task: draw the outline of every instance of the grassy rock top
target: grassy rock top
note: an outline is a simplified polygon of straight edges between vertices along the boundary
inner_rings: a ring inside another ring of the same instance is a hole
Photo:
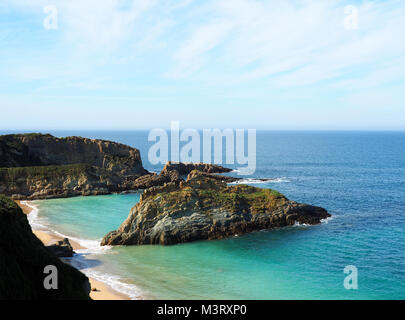
[[[215,164],[197,163],[190,163],[174,162],[168,161],[165,165],[162,171],[162,173],[172,171],[176,171],[181,175],[187,175],[193,171],[193,170],[197,170],[202,172],[211,173],[222,173],[231,172],[232,170],[233,169],[226,168]]]
[[[165,211],[170,208],[174,210],[182,204],[195,200],[194,205],[201,210],[211,210],[219,207],[232,213],[241,212],[251,212],[252,214],[264,212],[267,210],[272,210],[285,204],[289,200],[276,190],[256,188],[252,186],[244,185],[227,186],[226,183],[213,179],[208,178],[199,171],[195,170],[189,174],[187,181],[179,183],[179,188],[173,190],[170,186],[162,188],[153,201],[163,205]]]
[[[17,216],[20,212],[21,210],[16,203],[9,198],[4,195],[0,194],[0,216],[7,215],[15,215]]]
[[[49,134],[36,134],[18,134],[4,135],[0,136],[0,167],[27,167],[57,165],[87,164],[99,167],[114,172],[127,175],[141,175],[147,173],[143,168],[139,150],[119,143],[109,141],[76,137],[57,138]]]
[[[15,181],[21,178],[31,177],[42,178],[51,178],[57,176],[79,175],[88,172],[92,167],[91,165],[83,164],[74,164],[72,165],[57,165],[45,166],[23,167],[0,168],[0,178],[6,179],[9,181]]]
[[[14,199],[41,199],[82,195],[92,195],[131,190],[137,186],[132,184],[134,180],[149,173],[143,168],[139,150],[122,144],[109,141],[74,137],[58,138],[48,134],[31,133],[33,134],[13,134],[0,136],[0,193],[6,194]]]
[[[168,183],[163,186],[150,188],[144,191],[139,202],[132,208],[128,217],[118,229],[107,234],[100,244],[105,245],[173,244],[198,240],[217,239],[253,231],[278,227],[283,227],[299,223],[318,224],[321,220],[330,216],[325,209],[305,204],[301,204],[290,200],[275,190],[258,188],[246,185],[229,186],[225,183],[199,171],[191,171],[186,181]]]

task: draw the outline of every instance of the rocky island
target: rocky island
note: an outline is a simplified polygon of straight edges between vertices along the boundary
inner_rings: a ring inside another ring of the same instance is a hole
[[[224,182],[206,173],[194,170],[188,176],[186,181],[168,183],[163,186],[150,188],[144,191],[139,202],[132,208],[128,217],[117,230],[110,232],[103,239],[100,245],[130,245],[153,244],[169,245],[199,240],[220,239],[253,231],[294,225],[295,223],[316,224],[330,215],[324,208],[298,203],[290,200],[275,190],[258,188],[246,185],[229,186]]]

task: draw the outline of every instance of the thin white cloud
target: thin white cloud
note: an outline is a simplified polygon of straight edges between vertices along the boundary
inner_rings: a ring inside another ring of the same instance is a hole
[[[201,72],[202,78],[209,81],[215,79],[216,83],[240,83],[272,76],[272,85],[278,87],[300,86],[313,84],[350,75],[353,69],[362,67],[373,73],[381,61],[396,58],[400,52],[405,52],[405,43],[402,39],[405,28],[405,4],[397,1],[372,2],[367,1],[355,6],[358,10],[359,26],[358,30],[347,30],[344,26],[345,15],[344,8],[347,3],[340,1],[297,1],[270,2],[242,0],[216,1],[210,5],[210,15],[215,17],[200,25],[195,26],[189,37],[174,55],[174,66],[171,74],[177,77],[191,77],[197,81]]]
[[[206,25],[204,25],[196,29],[189,38],[175,55],[176,73],[172,74],[175,77],[181,74],[181,76],[188,75],[194,71],[197,71],[204,63],[202,57],[219,44],[223,41],[224,37],[229,33],[232,28],[232,24],[220,21],[216,21]]]
[[[352,3],[339,0],[322,1],[316,0],[297,1],[219,0],[202,2],[187,0],[180,1],[158,0],[85,0],[53,0],[59,11],[59,49],[66,55],[68,70],[63,70],[63,65],[53,69],[47,67],[48,60],[37,61],[35,67],[27,66],[27,79],[52,77],[58,74],[79,78],[82,72],[87,78],[92,72],[112,63],[121,64],[130,63],[134,56],[148,62],[149,52],[155,50],[162,60],[167,60],[167,67],[154,77],[171,77],[177,80],[187,79],[214,84],[241,84],[264,79],[273,88],[303,86],[334,81],[334,88],[351,83],[350,78],[373,77],[368,74],[383,74],[391,80],[400,79],[405,72],[403,64],[398,67],[400,72],[383,72],[384,61],[393,61],[400,58],[400,53],[405,51],[405,43],[402,39],[405,28],[405,3],[397,0],[377,1],[364,1],[355,5],[358,10],[359,26],[358,30],[345,30],[344,25],[344,6]],[[49,4],[49,0],[4,0],[3,6],[8,5],[21,10],[44,14],[41,8]],[[20,66],[5,73],[14,75],[18,79],[23,78],[25,66],[23,61]],[[46,70],[40,75],[35,75],[36,71]]]
[[[82,1],[76,0],[52,0],[52,5],[56,7],[58,14],[58,33],[70,41],[70,45],[98,49],[118,46],[124,42],[129,41],[131,36],[136,32],[135,26],[138,19],[149,12],[160,1],[156,0],[130,0],[126,1],[116,0],[86,0]],[[26,12],[30,12],[39,14],[45,19],[46,13],[42,10],[49,4],[49,0],[4,0],[3,5],[12,8]]]
[[[86,1],[62,1],[57,5],[61,7],[60,11],[62,20],[66,23],[66,28],[69,38],[73,43],[78,42],[86,46],[98,48],[102,48],[119,45],[123,41],[128,41],[129,36],[133,34],[136,20],[155,5],[157,1],[151,0],[141,0],[131,1],[129,6],[124,9],[120,9],[120,1],[116,0],[105,0],[101,1],[95,0],[88,0]]]

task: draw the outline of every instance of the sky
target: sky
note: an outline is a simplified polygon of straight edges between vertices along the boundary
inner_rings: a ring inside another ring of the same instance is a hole
[[[213,1],[183,0],[0,0],[0,130],[92,129],[134,130],[170,127],[170,121],[178,121],[183,128],[251,128],[271,130],[405,130],[405,0],[374,1],[308,0],[217,0]]]

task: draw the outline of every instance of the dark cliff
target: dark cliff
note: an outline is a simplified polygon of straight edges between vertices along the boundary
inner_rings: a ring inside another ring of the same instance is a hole
[[[74,137],[58,138],[48,134],[13,134],[0,136],[0,167],[24,167],[58,165],[87,164],[125,175],[141,175],[146,172],[143,168],[139,150],[122,144],[103,140],[90,139],[79,137]]]
[[[47,249],[37,237],[32,232],[26,216],[18,206],[10,199],[0,194],[0,300],[8,299],[19,300],[38,300],[89,299],[90,285],[87,277],[79,271],[67,264],[63,262]],[[52,265],[56,267],[58,272],[58,289],[54,289],[46,290],[43,283],[45,278],[44,269],[47,265]]]
[[[80,195],[88,195],[107,194],[113,192],[126,191],[133,188],[132,181],[143,175],[149,173],[143,168],[139,150],[114,142],[77,137],[57,138],[47,134],[15,134],[0,136],[0,192],[15,199],[40,199],[58,197],[66,197]]]

